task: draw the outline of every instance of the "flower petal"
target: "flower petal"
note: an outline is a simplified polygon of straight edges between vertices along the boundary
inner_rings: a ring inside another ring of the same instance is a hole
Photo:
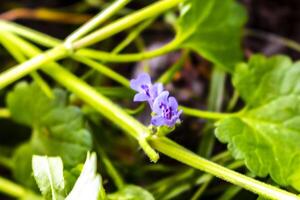
[[[137,102],[148,101],[149,97],[145,94],[141,93],[139,93],[134,96],[134,100],[132,101]]]
[[[177,112],[178,106],[178,105],[177,101],[175,97],[169,97],[168,102],[169,102],[169,106],[171,107],[173,111]]]
[[[163,112],[161,107],[159,106],[162,104],[168,105],[166,104],[168,104],[168,100],[169,92],[167,91],[162,91],[164,92],[160,93],[158,97],[154,100],[153,107],[153,111],[159,115],[161,115]]]
[[[141,75],[140,73],[136,79],[132,79],[130,82],[130,87],[136,91],[141,91],[141,86],[144,85],[152,85],[151,83],[151,79],[149,75],[145,73],[141,73]]]
[[[151,123],[152,124],[155,126],[161,126],[165,124],[165,119],[161,116],[154,116],[153,118],[152,116]]]

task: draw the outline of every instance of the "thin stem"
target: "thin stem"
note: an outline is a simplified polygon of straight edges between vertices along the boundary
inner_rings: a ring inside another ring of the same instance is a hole
[[[3,156],[0,156],[0,165],[1,165],[8,169],[12,170],[13,166],[13,163],[11,159]]]
[[[10,113],[8,109],[4,108],[0,108],[0,118],[10,118]]]
[[[222,113],[214,112],[204,111],[196,109],[186,107],[182,106],[181,106],[178,108],[184,111],[182,112],[186,115],[192,116],[200,118],[208,119],[219,120],[224,118],[234,116],[238,114],[234,113]]]
[[[107,38],[123,30],[135,25],[136,24],[146,19],[154,17],[174,7],[183,1],[184,0],[163,0],[152,4],[151,5],[137,11],[110,24],[99,30],[94,32],[79,40],[73,44],[74,49],[76,49],[88,46],[94,44]]]
[[[7,31],[15,33],[21,35],[26,38],[31,40],[37,43],[38,44],[43,45],[46,47],[51,47],[59,45],[61,42],[61,41],[48,35],[42,33],[26,27],[12,22],[0,20],[0,30],[3,31]]]
[[[16,60],[20,63],[24,62],[27,60],[24,54],[16,47],[12,41],[17,39],[14,35],[9,32],[3,31],[1,31],[0,34],[0,40],[2,44],[15,59]],[[53,96],[52,91],[48,85],[36,71],[34,71],[30,73],[31,77],[34,79],[37,84],[42,90],[49,98],[53,98]]]
[[[233,110],[237,103],[239,99],[239,93],[235,90],[232,97],[231,98],[229,102],[226,110],[229,111]]]
[[[225,72],[215,67],[213,70],[211,77],[207,108],[209,111],[220,112],[224,93],[225,77]],[[214,134],[213,133],[213,122],[211,121],[207,123],[206,123],[204,128],[202,134],[201,142],[200,142],[198,150],[198,154],[203,157],[208,158],[210,157],[213,151],[216,139]]]
[[[37,70],[40,66],[49,62],[50,61],[56,60],[64,57],[68,55],[68,51],[62,46],[57,46],[57,47],[47,51],[45,53],[37,55],[37,56],[29,60],[28,61],[13,67],[10,69],[0,74],[0,89],[1,89],[19,79],[33,71]]]
[[[151,24],[152,24],[155,19],[155,17],[144,22],[129,33],[127,37],[119,44],[115,47],[112,51],[113,54],[121,52],[124,49],[146,28]]]
[[[125,109],[126,112],[131,115],[135,115],[142,111],[143,109],[144,111],[145,105],[146,104],[141,104],[141,105],[134,109]]]
[[[103,23],[121,9],[132,0],[117,0],[107,8],[98,14],[82,26],[69,36],[66,39],[66,43],[71,43],[75,41],[94,29],[98,26]]]
[[[35,71],[31,73],[31,77],[32,76],[34,80],[41,89],[49,98],[53,99],[54,97],[54,95],[50,87],[44,79],[40,76],[38,72]]]
[[[277,34],[270,33],[263,31],[259,30],[247,29],[245,31],[245,35],[252,36],[265,39],[268,40],[281,44],[294,50],[300,52],[300,44],[297,42],[293,40],[281,36],[275,35]]]
[[[192,197],[191,200],[196,200],[200,199],[200,198],[203,194],[206,189],[209,185],[213,179],[213,177],[210,177],[205,183],[201,185]]]
[[[33,199],[39,199],[41,200],[42,198],[29,191],[21,186],[14,183],[9,180],[6,179],[2,177],[0,177],[0,192],[1,192],[16,198],[22,198],[29,197],[29,196]]]
[[[231,185],[230,187],[226,189],[226,191],[216,200],[230,200],[240,192],[243,189],[234,185]]]
[[[105,39],[148,18],[154,17],[155,16],[179,4],[182,0],[164,0],[153,4],[149,6],[123,18],[99,30],[94,32],[79,40],[72,45],[72,48],[78,49],[95,43]],[[61,45],[56,46],[56,47],[38,55],[27,61],[19,65],[15,66],[8,70],[0,74],[0,89],[21,78],[31,72],[37,69],[42,65],[48,62],[54,61],[66,57],[70,52],[69,46]],[[171,48],[174,49],[174,46]]]
[[[180,41],[175,39],[166,45],[155,50],[144,52],[132,54],[113,54],[101,51],[89,49],[82,49],[77,51],[76,54],[89,58],[98,60],[106,62],[134,62],[144,60],[163,55],[175,50],[178,46]]]
[[[107,172],[113,180],[118,189],[122,189],[123,188],[125,184],[124,181],[121,176],[112,163],[109,159],[107,155],[100,145],[98,144],[96,144],[97,152],[99,153],[100,157],[100,158],[105,166]]]
[[[106,76],[112,79],[126,87],[129,87],[129,83],[128,79],[119,74],[112,70],[108,67],[100,63],[87,58],[82,56],[76,55],[72,56],[72,58],[79,62],[83,63],[88,66],[92,68]]]
[[[158,138],[153,137],[150,141],[150,143],[155,149],[164,154],[178,161],[195,168],[215,176],[252,192],[263,196],[263,197],[275,200],[283,200],[281,199],[290,200],[300,200],[296,195],[256,180],[231,170],[227,168],[214,163],[210,161],[200,157],[192,152],[186,149],[177,147],[178,145],[172,141],[166,138]]]

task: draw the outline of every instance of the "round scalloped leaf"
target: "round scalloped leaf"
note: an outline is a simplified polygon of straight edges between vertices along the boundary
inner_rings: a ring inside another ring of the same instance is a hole
[[[233,71],[233,68],[236,63],[242,60],[241,40],[242,34],[242,29],[247,19],[245,11],[243,7],[232,0],[186,0],[181,6],[181,15],[177,24],[177,39],[182,42],[180,46],[190,48],[198,52],[202,56],[229,71]]]
[[[246,165],[252,172],[258,176],[263,177],[270,175],[275,182],[283,186],[291,185],[296,189],[300,191],[300,123],[300,63],[298,62],[293,64],[289,58],[282,56],[275,56],[268,59],[262,56],[255,56],[246,64],[242,64],[237,67],[233,77],[233,82],[235,87],[246,104],[246,108],[234,117],[225,118],[217,123],[216,136],[221,142],[228,143],[228,147],[236,159],[243,159]]]

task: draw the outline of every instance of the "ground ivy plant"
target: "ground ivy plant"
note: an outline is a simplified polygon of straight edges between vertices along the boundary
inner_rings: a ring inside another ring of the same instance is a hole
[[[50,199],[54,200],[105,199],[115,200],[120,199],[132,200],[143,199],[170,199],[190,187],[186,186],[170,193],[167,189],[168,198],[161,198],[149,191],[159,187],[161,191],[180,180],[191,180],[197,186],[202,185],[194,197],[196,200],[214,176],[257,194],[262,198],[270,199],[299,200],[297,194],[300,189],[300,147],[299,143],[300,101],[299,90],[300,64],[285,56],[276,56],[268,58],[262,55],[252,56],[248,61],[244,60],[241,45],[243,27],[247,19],[244,7],[232,0],[166,0],[156,1],[142,9],[134,11],[114,21],[103,25],[109,19],[128,4],[130,0],[116,0],[92,19],[80,27],[63,41],[39,32],[8,21],[0,21],[0,43],[18,63],[0,74],[0,87],[5,93],[6,108],[0,109],[0,116],[30,129],[31,134],[25,143],[19,144],[14,148],[11,157],[0,160],[12,172],[14,181],[0,176],[0,191],[11,197],[22,199]],[[243,102],[244,108],[237,112],[226,113],[210,112],[178,105],[176,97],[167,90],[164,84],[169,83],[177,72],[181,70],[182,59],[168,69],[155,81],[146,73],[141,73],[134,77],[126,77],[104,64],[114,62],[135,62],[157,57],[179,49],[184,49],[183,59],[192,52],[200,55],[212,63],[216,71],[221,70],[223,75],[227,73],[231,78],[234,89]],[[155,184],[151,187],[142,187],[124,180],[104,150],[106,144],[99,142],[95,134],[98,130],[89,125],[89,118],[94,122],[103,121],[110,124],[107,133],[116,129],[121,130],[136,141],[135,146],[141,149],[149,159],[149,166],[159,166],[161,154],[176,160],[187,166],[205,172],[200,174],[190,169]],[[210,159],[201,156],[176,143],[167,137],[171,132],[184,124],[183,116],[196,117],[206,119],[208,126],[214,120],[214,132],[217,139],[227,145],[229,151],[236,161],[229,163],[225,160],[231,158],[228,152],[222,153]],[[119,54],[133,39],[157,17],[166,13],[176,17],[171,22],[174,29],[174,40],[156,50],[129,54]],[[97,88],[73,71],[64,66],[67,60],[73,63],[79,62],[122,85],[121,89],[115,90],[110,87],[106,90]],[[102,51],[92,46],[140,23],[142,24],[132,29],[128,37],[111,53]],[[113,99],[117,97],[125,100],[127,92],[135,95],[130,101],[141,102],[141,106],[136,110],[130,111]],[[142,123],[134,114],[138,112],[146,112],[143,102],[146,102],[151,110],[149,123]],[[103,165],[107,169],[107,174],[117,187],[107,189],[102,177],[97,171],[101,171]],[[244,174],[233,170],[245,165],[249,171]],[[18,81],[28,75],[34,80]],[[97,155],[102,161],[98,166],[96,160]]]

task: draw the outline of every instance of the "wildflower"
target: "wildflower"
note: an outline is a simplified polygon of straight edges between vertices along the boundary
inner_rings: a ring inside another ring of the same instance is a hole
[[[148,101],[149,104],[151,109],[154,102],[154,101],[163,90],[163,87],[161,83],[157,83],[153,85],[152,85],[150,76],[147,74],[145,73],[141,73],[137,78],[130,81],[130,87],[136,91],[139,92],[134,96],[134,100],[135,102]]]
[[[180,121],[179,117],[182,112],[182,110],[178,111],[178,105],[177,100],[173,97],[169,97],[169,92],[165,91],[164,90],[155,100],[153,106],[153,111],[156,115],[152,117],[151,123],[156,126],[159,126],[166,125],[170,127],[173,127],[176,123]]]

